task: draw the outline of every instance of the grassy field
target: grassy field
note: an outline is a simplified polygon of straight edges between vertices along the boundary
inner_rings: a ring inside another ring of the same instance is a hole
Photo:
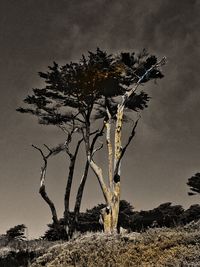
[[[150,229],[142,234],[134,233],[126,234],[126,233],[114,236],[105,235],[102,233],[95,234],[89,233],[69,242],[54,246],[47,250],[45,254],[37,259],[31,266],[36,267],[48,266],[49,267],[70,267],[74,266],[87,267],[93,266],[104,267],[115,267],[142,266],[146,267],[155,266],[191,266],[200,266],[200,222],[196,223],[192,223],[184,227],[178,227],[174,229],[163,228],[161,229]]]
[[[106,235],[102,233],[90,233],[80,236],[69,242],[56,243],[41,240],[35,241],[30,241],[23,243],[15,243],[0,247],[0,267],[14,267],[23,266],[40,267],[44,266],[49,267],[70,267],[74,266],[81,267],[126,267],[130,266],[139,267],[147,267],[156,266],[154,267],[166,266],[170,267],[177,266],[184,267],[182,266],[195,267],[200,266],[200,221],[185,226],[171,229],[167,228],[154,228],[142,233],[125,233],[118,235]]]
[[[0,241],[0,267],[26,267],[30,266],[31,262],[38,257],[44,254],[48,249],[56,244],[58,245],[58,242],[51,242],[43,240],[38,240],[20,241],[14,240],[9,242],[5,239],[3,237]]]

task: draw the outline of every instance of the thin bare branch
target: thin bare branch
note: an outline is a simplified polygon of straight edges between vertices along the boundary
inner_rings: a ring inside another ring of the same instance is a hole
[[[93,133],[96,134],[93,139],[91,145],[90,150],[92,151],[94,149],[94,145],[95,145],[97,139],[101,136],[102,136],[104,131],[105,126],[104,123],[101,129],[102,130],[98,130]]]
[[[41,154],[44,160],[46,157],[43,152],[40,148],[32,144],[32,147],[39,151]]]
[[[45,144],[43,144],[51,154],[53,152],[52,149],[51,149]]]
[[[95,153],[103,148],[103,144],[100,145],[100,146],[93,150],[91,157],[92,159]]]
[[[133,127],[130,135],[128,140],[126,144],[122,149],[120,159],[122,159],[122,157],[123,157],[125,153],[127,148],[131,142],[133,138],[135,135],[135,131],[139,121],[141,117],[139,117],[135,122],[133,125]]]
[[[63,131],[64,133],[68,135],[69,133],[69,132],[65,127],[61,125],[57,125],[57,127]]]
[[[115,176],[118,172],[120,167],[121,160],[125,153],[128,147],[135,135],[135,131],[137,126],[140,119],[140,115],[133,125],[132,130],[129,137],[127,142],[125,146],[122,148],[121,149],[120,157],[119,158],[117,162],[115,167],[114,174]]]

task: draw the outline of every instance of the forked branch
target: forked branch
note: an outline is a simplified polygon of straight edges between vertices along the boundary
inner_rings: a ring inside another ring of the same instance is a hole
[[[51,211],[52,215],[52,219],[56,226],[60,225],[59,224],[59,223],[55,206],[54,204],[48,196],[47,192],[46,194],[45,181],[46,176],[47,162],[48,158],[52,155],[53,151],[46,145],[44,145],[47,149],[49,152],[46,156],[43,151],[38,147],[34,145],[32,145],[32,147],[39,151],[41,155],[44,162],[43,166],[41,168],[40,185],[40,187],[39,192],[42,197],[48,205]]]
[[[116,164],[114,172],[114,177],[117,174],[120,166],[120,163],[129,145],[134,137],[136,132],[135,131],[139,121],[140,117],[135,121],[135,123],[133,125],[132,130],[126,144],[123,148],[121,148],[120,156]]]

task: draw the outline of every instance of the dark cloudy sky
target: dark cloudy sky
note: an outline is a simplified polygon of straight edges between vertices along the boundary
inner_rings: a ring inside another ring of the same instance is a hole
[[[122,183],[122,198],[129,200],[137,210],[153,208],[161,203],[170,201],[174,204],[180,204],[187,208],[191,204],[199,202],[198,197],[188,197],[186,182],[188,177],[200,170],[200,109],[199,62],[200,1],[196,0],[124,0],[58,0],[0,0],[0,88],[1,92],[0,105],[0,147],[0,233],[4,233],[9,227],[22,223],[28,225],[30,236],[38,236],[44,232],[47,223],[52,220],[48,209],[38,193],[39,177],[41,162],[39,154],[30,147],[32,143],[40,145],[44,143],[55,145],[64,139],[63,134],[54,128],[38,125],[35,119],[27,115],[18,114],[15,110],[33,87],[38,87],[42,85],[37,72],[43,70],[55,60],[60,63],[78,59],[82,54],[99,47],[113,53],[123,50],[128,51],[138,51],[145,47],[152,53],[162,56],[167,56],[168,63],[164,70],[165,78],[159,81],[157,86],[146,88],[152,98],[148,109],[143,112],[141,121],[137,131],[137,136],[126,156],[126,162],[122,169],[123,176]],[[59,217],[63,214],[63,196],[68,164],[64,155],[60,155],[51,162],[47,177],[47,188],[58,209]],[[83,201],[82,209],[89,208],[103,200],[98,184],[94,175],[90,175],[87,183]],[[77,168],[74,189],[80,178],[80,168]],[[98,157],[98,163],[103,164],[103,157]],[[80,155],[79,160],[81,167],[82,159]]]

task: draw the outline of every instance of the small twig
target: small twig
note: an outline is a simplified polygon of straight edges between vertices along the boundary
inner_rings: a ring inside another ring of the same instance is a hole
[[[64,126],[58,125],[56,126],[61,129],[64,133],[68,135],[69,133],[69,132]]]
[[[46,157],[43,152],[40,148],[32,144],[32,147],[39,151],[41,154],[44,160],[45,157],[46,159]]]
[[[52,149],[51,149],[45,144],[43,144],[51,154],[53,152]]]
[[[49,152],[47,155],[45,155],[41,148],[38,147],[32,144],[32,147],[39,151],[42,156],[43,160],[46,162],[49,157],[53,154],[53,150],[51,149],[45,144],[44,145],[47,149]]]

